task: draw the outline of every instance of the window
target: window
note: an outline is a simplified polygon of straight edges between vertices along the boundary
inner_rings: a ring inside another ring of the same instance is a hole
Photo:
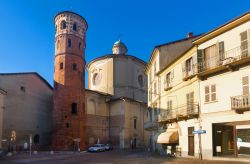
[[[61,27],[59,28],[63,29],[66,29],[67,27],[66,25],[66,21],[64,19],[61,23]]]
[[[25,87],[24,86],[20,86],[20,90],[23,92],[25,92]]]
[[[216,96],[216,86],[214,83],[213,85],[205,86],[205,102],[211,102],[216,101],[217,97]]]
[[[243,77],[242,78],[242,85],[243,91],[243,95],[245,95],[249,94],[249,77],[247,76]]]
[[[212,68],[210,67],[216,66],[217,62],[217,60],[218,60],[216,55],[217,53],[216,45],[213,45],[205,49],[205,61],[206,61],[203,66],[207,68]]]
[[[63,63],[61,61],[60,66],[60,70],[64,69],[63,68]]]
[[[241,40],[241,53],[242,57],[243,57],[247,56],[248,52],[248,44],[247,35],[247,31],[245,31],[240,34]]]
[[[194,102],[194,92],[189,92],[191,93],[187,93],[186,96],[187,103],[188,105],[192,105]]]
[[[172,84],[173,75],[173,71],[172,71],[167,74],[164,82],[165,82],[165,89],[168,88],[170,88],[172,86],[171,82]]]
[[[216,85],[211,85],[211,101],[215,101],[216,99]]]
[[[143,77],[144,76],[140,75],[138,77],[138,82],[140,87],[143,87],[144,83],[143,81]]]
[[[82,50],[81,42],[80,41],[78,46],[79,50]]]
[[[188,58],[190,59],[186,60],[186,69],[188,73],[192,71],[192,66],[193,62],[192,58]]]
[[[69,123],[67,123],[65,124],[66,128],[69,128]]]
[[[168,100],[167,103],[167,110],[172,110],[172,100]]]
[[[77,64],[74,63],[73,66],[73,70],[77,70]]]
[[[134,129],[136,129],[137,120],[138,119],[134,118]]]
[[[77,103],[72,103],[71,106],[71,113],[75,115],[77,114]]]
[[[38,134],[37,133],[34,137],[34,143],[35,145],[39,144],[39,140],[40,138]]]
[[[191,92],[186,94],[187,106],[187,111],[189,112],[193,112],[194,108],[194,92]]]
[[[73,31],[77,31],[77,24],[75,22],[73,25]]]
[[[71,39],[69,37],[68,42],[68,47],[71,47]]]

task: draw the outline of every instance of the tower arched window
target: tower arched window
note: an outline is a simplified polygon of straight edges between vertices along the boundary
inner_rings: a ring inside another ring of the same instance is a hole
[[[77,114],[77,103],[72,103],[71,106],[71,113],[75,115]]]
[[[79,50],[82,50],[81,42],[79,42],[79,46],[78,44],[79,47]]]
[[[66,21],[64,19],[61,23],[61,29],[66,29],[67,28]]]
[[[72,67],[73,67],[73,70],[77,70],[77,64],[74,63]]]
[[[77,24],[75,22],[73,25],[73,31],[77,31]]]
[[[63,68],[63,63],[61,61],[60,66],[60,70],[64,69]]]
[[[68,42],[68,47],[71,47],[71,39],[69,37]]]

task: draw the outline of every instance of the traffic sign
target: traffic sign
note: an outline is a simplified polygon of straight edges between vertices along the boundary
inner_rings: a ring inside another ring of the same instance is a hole
[[[196,134],[205,134],[206,132],[206,130],[195,130],[191,133]]]

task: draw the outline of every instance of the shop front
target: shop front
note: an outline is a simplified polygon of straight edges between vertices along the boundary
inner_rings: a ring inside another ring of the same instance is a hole
[[[213,139],[213,156],[225,156],[223,157],[230,156],[234,157],[245,156],[249,156],[250,158],[250,122],[241,122],[221,123],[214,124],[212,125]]]

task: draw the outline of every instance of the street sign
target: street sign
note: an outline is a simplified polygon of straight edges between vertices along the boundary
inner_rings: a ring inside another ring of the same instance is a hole
[[[196,134],[205,134],[206,132],[206,130],[195,130],[191,133]]]

